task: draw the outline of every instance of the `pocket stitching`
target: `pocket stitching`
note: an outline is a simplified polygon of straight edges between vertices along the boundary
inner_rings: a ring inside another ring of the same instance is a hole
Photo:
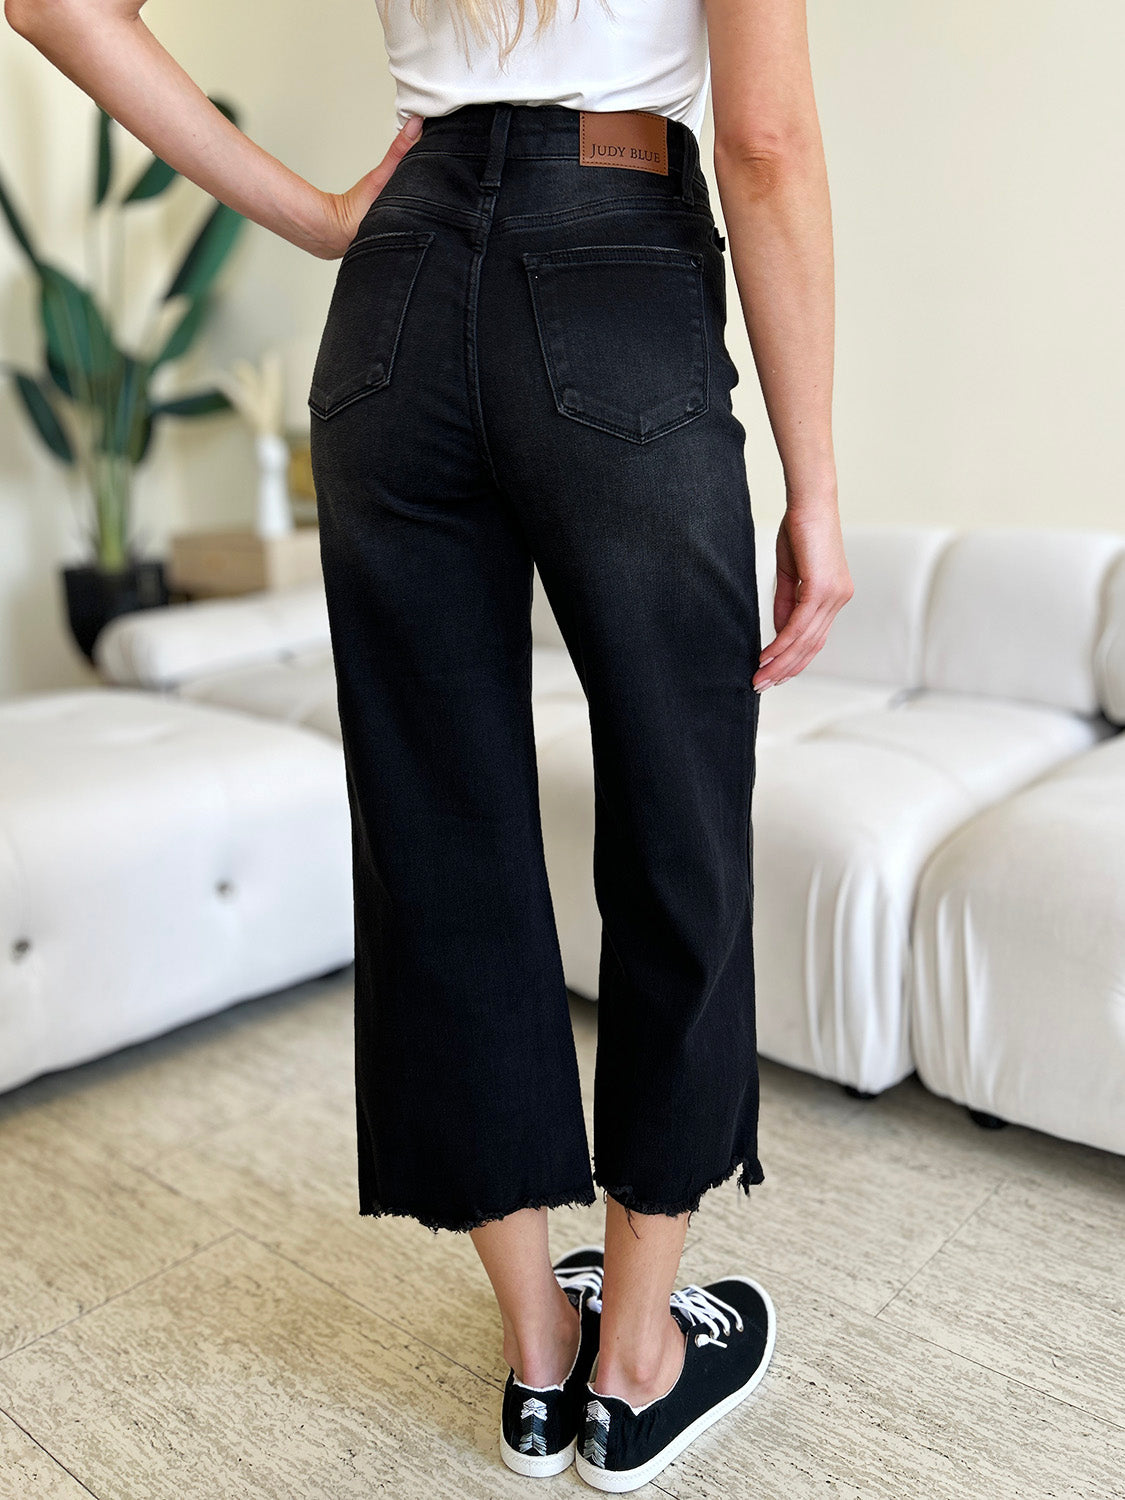
[[[528,282],[540,348],[556,409],[563,416],[638,444],[645,444],[703,416],[709,409],[710,355],[706,321],[705,286],[702,255],[684,248],[644,245],[601,245],[568,247],[545,251],[526,251],[521,256]],[[698,340],[698,378],[701,404],[675,416],[646,432],[638,433],[634,427],[627,427],[596,411],[585,410],[566,399],[566,390],[578,390],[565,381],[565,362],[558,359],[561,341],[552,342],[549,311],[539,293],[534,273],[541,267],[580,266],[590,264],[664,264],[692,270],[697,304],[691,327]]]
[[[337,272],[336,287],[345,266],[364,255],[397,249],[414,249],[418,251],[413,270],[404,291],[391,345],[384,359],[378,360],[368,367],[356,386],[350,380],[346,390],[330,398],[322,382],[318,382],[315,364],[306,403],[312,412],[323,420],[328,420],[343,408],[389,385],[399,347],[402,330],[417,278],[427,251],[435,236],[433,231],[402,230],[379,232],[354,240],[344,253]]]

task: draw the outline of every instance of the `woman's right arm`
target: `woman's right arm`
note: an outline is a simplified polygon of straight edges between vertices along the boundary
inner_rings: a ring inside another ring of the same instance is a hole
[[[238,212],[319,258],[332,259],[342,255],[364,214],[412,143],[421,122],[407,124],[397,133],[383,161],[344,194],[321,192],[253,141],[226,118],[152,34],[139,16],[144,0],[5,0],[5,16],[11,25],[118,122],[175,170]]]
[[[777,586],[774,604],[775,640],[764,644],[754,687],[765,687],[799,673],[823,646],[831,621],[853,594],[841,536],[831,422],[834,345],[834,267],[827,173],[812,84],[804,0],[705,0],[710,48],[716,177],[736,283],[767,411],[783,468],[787,503],[777,542]]]

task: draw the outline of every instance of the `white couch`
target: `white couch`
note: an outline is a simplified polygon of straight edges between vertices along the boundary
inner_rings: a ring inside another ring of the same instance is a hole
[[[350,838],[346,789],[339,747],[311,731],[134,689],[96,688],[20,695],[0,706],[0,1091],[47,1072],[82,1062],[257,995],[348,964],[354,956],[350,895]]]
[[[856,595],[835,620],[827,645],[804,673],[763,695],[754,808],[755,929],[759,1046],[763,1055],[873,1095],[916,1070],[929,1088],[982,1112],[1125,1153],[1125,839],[1125,738],[1125,535],[1064,529],[980,529],[850,525],[843,529]],[[108,680],[261,716],[291,720],[339,739],[323,588],[143,612],[113,621],[98,641],[97,662]],[[577,678],[538,586],[535,598],[534,704],[547,857],[568,983],[581,993],[595,993],[600,925],[592,883],[593,797],[588,717]],[[763,640],[772,638],[773,538],[759,535]]]

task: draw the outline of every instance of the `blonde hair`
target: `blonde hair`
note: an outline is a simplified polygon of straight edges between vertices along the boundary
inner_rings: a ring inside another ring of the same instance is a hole
[[[527,17],[528,0],[439,0],[448,7],[454,18],[455,27],[465,44],[467,61],[469,57],[467,26],[480,42],[493,36],[499,44],[498,61],[502,68],[522,35]],[[559,0],[534,0],[537,19],[533,36],[537,37],[553,23],[557,15]],[[411,13],[425,27],[428,7],[433,0],[409,0]],[[511,27],[513,2],[517,12],[515,29]],[[605,10],[612,15],[606,0],[599,0]],[[574,0],[574,11],[577,16],[580,0]]]

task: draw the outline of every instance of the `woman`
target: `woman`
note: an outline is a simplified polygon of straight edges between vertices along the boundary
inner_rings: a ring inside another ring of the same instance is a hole
[[[314,470],[353,829],[356,936],[356,1060],[360,1209],[471,1234],[498,1300],[510,1372],[501,1407],[501,1455],[525,1475],[555,1474],[572,1460],[596,1489],[636,1489],[758,1384],[774,1346],[769,1294],[748,1276],[673,1291],[688,1219],[704,1192],[738,1172],[742,1189],[759,1182],[750,813],[760,692],[806,668],[852,589],[842,548],[831,432],[833,281],[829,201],[800,0],[582,0],[572,16],[550,0],[487,0],[379,0],[402,127],[382,161],[344,194],[319,191],[249,140],[214,107],[139,21],[139,0],[6,0],[9,21],[132,133],[208,192],[315,257],[342,259],[309,390]],[[596,771],[595,883],[603,922],[592,1170],[542,847],[530,691],[529,603],[535,563],[587,695]],[[743,431],[729,400],[738,375],[724,344],[728,253],[784,473],[788,505],[777,538],[776,636],[762,649]],[[547,1208],[595,1201],[595,1183],[606,1193],[606,1243],[549,1261]],[[710,83],[715,123],[715,174],[730,243],[717,233],[697,142]]]

